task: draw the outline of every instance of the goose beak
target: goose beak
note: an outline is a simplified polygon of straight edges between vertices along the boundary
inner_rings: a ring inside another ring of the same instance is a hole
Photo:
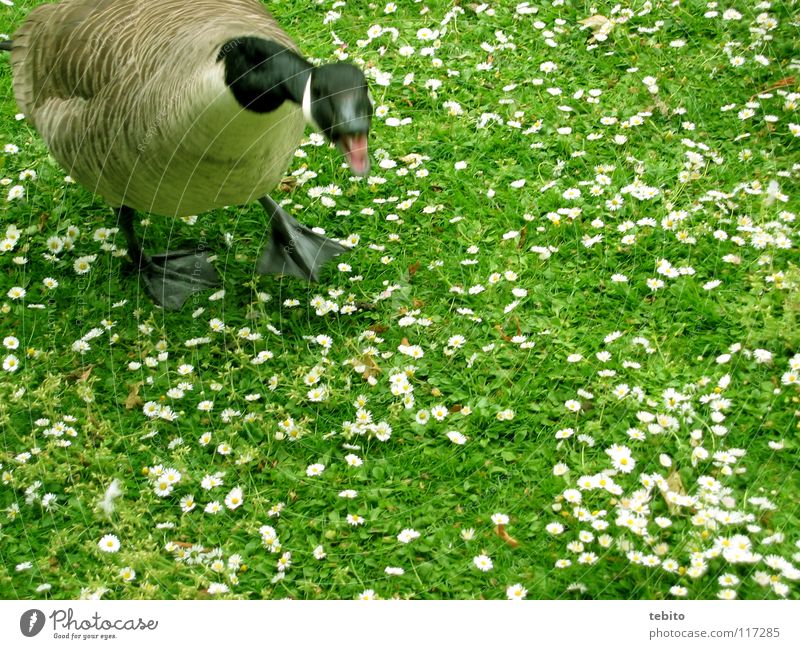
[[[365,176],[369,173],[370,167],[370,161],[368,153],[368,142],[366,133],[344,135],[337,139],[336,144],[345,156],[348,164],[353,174],[357,176]]]

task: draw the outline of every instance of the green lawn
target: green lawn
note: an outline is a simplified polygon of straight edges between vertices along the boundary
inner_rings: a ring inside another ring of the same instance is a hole
[[[372,131],[373,176],[351,180],[335,150],[305,141],[276,200],[290,199],[297,219],[355,244],[352,253],[329,264],[319,285],[252,274],[265,239],[266,217],[258,203],[199,215],[195,224],[152,219],[146,234],[154,249],[169,239],[203,240],[216,252],[225,292],[199,294],[178,314],[158,310],[123,267],[124,242],[108,205],[65,177],[32,127],[16,116],[7,54],[0,54],[0,362],[0,598],[504,598],[527,591],[527,598],[796,598],[800,575],[799,356],[800,71],[796,6],[789,2],[637,2],[614,10],[614,2],[452,4],[445,1],[381,3],[286,0],[266,3],[308,56],[331,62],[341,53],[367,71],[378,112]],[[0,5],[0,31],[11,35],[36,1]],[[580,22],[596,13],[614,20],[595,18],[600,41]]]

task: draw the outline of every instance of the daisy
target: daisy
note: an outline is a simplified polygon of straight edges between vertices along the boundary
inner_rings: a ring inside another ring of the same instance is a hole
[[[482,554],[473,558],[473,562],[476,567],[483,572],[487,572],[493,568],[493,563],[490,557],[484,554]]]
[[[353,514],[347,514],[346,519],[347,523],[352,526],[356,526],[364,524],[365,520],[362,516]]]
[[[347,454],[344,459],[349,466],[356,467],[363,465],[363,460],[358,456],[354,454]]]
[[[309,477],[315,477],[321,475],[325,468],[325,464],[316,463],[318,464],[313,464],[308,466],[306,470],[306,475]]]
[[[196,506],[195,500],[193,495],[187,495],[182,497],[179,504],[183,513],[187,513],[193,510]]]
[[[268,525],[264,525],[259,528],[259,533],[263,540],[271,539],[273,540],[277,539],[277,535],[275,529]]]
[[[508,515],[500,513],[496,513],[491,516],[492,522],[496,525],[507,525],[510,519]]]
[[[630,387],[626,384],[620,384],[614,388],[614,393],[617,398],[621,400],[625,397],[630,393]]]
[[[14,354],[10,354],[6,356],[3,362],[3,369],[8,372],[14,372],[18,369],[20,364],[18,359]]]
[[[169,495],[173,490],[173,485],[165,480],[161,479],[154,486],[154,491],[157,496],[161,497],[165,497]]]
[[[82,275],[88,273],[91,269],[91,265],[96,259],[96,255],[91,255],[87,256],[83,256],[76,259],[73,264],[73,269],[76,274]]]
[[[461,433],[457,431],[451,431],[446,434],[449,440],[453,443],[459,445],[464,445],[468,438]]]
[[[372,431],[375,435],[378,440],[384,442],[391,438],[392,431],[392,427],[385,421],[381,421],[373,426]]]
[[[17,200],[23,198],[25,194],[25,190],[23,186],[19,185],[15,185],[9,189],[6,200],[10,202],[10,201]]]
[[[431,408],[431,415],[435,420],[440,421],[444,420],[448,414],[448,409],[443,405],[436,405]]]
[[[508,587],[506,590],[507,599],[511,600],[520,600],[526,597],[528,591],[521,584],[517,583]]]
[[[767,350],[763,349],[753,349],[753,355],[757,363],[763,364],[767,363],[771,363],[773,358],[772,353]]]
[[[307,392],[307,398],[312,402],[321,402],[325,400],[327,395],[327,391],[326,386],[323,385],[313,388]]]
[[[222,505],[217,501],[212,501],[207,504],[204,509],[205,513],[212,514],[216,514],[222,511]]]
[[[113,553],[117,552],[120,548],[120,542],[117,536],[112,534],[108,534],[103,536],[98,543],[98,545],[101,551],[109,553]]]
[[[136,573],[131,567],[125,567],[120,570],[119,575],[122,580],[127,582],[131,582],[135,579]]]
[[[64,240],[60,237],[55,235],[48,238],[45,243],[46,247],[51,254],[56,255],[62,251],[64,247]]]
[[[215,487],[222,486],[223,484],[222,476],[221,472],[216,474],[210,475],[205,475],[201,481],[201,487],[206,490],[209,490]]]
[[[236,487],[229,492],[224,501],[229,510],[234,510],[240,506],[243,502],[243,493],[241,487]]]
[[[281,572],[285,572],[291,565],[291,552],[285,552],[280,557],[277,562],[277,569]]]
[[[417,424],[424,425],[429,421],[430,415],[427,410],[419,410],[415,416],[415,420]]]
[[[359,594],[356,598],[358,600],[367,601],[374,600],[378,599],[377,595],[376,595],[374,590],[368,589]]]
[[[402,543],[406,544],[420,536],[420,533],[412,529],[408,528],[402,530],[397,536],[398,541]]]

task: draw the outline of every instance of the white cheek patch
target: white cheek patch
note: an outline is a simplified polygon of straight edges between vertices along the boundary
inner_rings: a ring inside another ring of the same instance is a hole
[[[308,79],[303,94],[301,108],[306,122],[315,129],[320,130],[312,115],[311,108],[311,79],[313,72],[309,74]]]

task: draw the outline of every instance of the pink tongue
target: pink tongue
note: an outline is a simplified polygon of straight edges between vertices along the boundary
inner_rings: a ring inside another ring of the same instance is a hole
[[[345,150],[349,165],[354,174],[365,175],[369,170],[368,144],[366,135],[359,135],[355,136],[349,136],[344,139]]]

